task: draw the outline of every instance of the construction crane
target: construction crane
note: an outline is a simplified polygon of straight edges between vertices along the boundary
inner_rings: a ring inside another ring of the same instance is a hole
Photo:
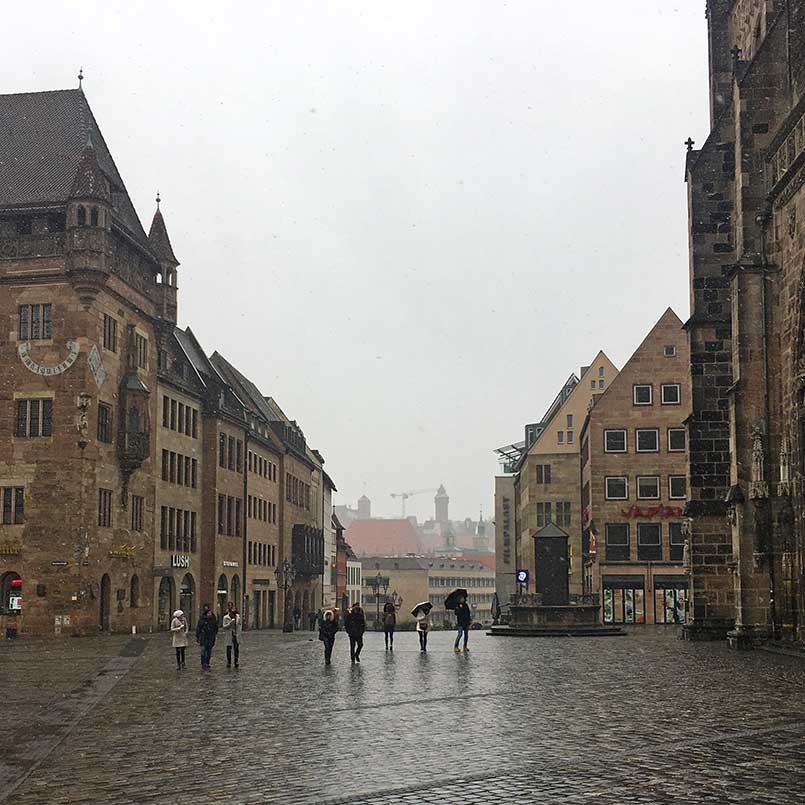
[[[402,518],[405,518],[406,514],[406,500],[414,495],[438,491],[439,489],[431,488],[429,489],[421,489],[395,493],[391,493],[391,497],[395,499],[400,497],[401,501]]]

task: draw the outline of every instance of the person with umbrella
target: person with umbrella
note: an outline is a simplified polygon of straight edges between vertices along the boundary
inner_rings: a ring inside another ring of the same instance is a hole
[[[427,641],[430,624],[429,614],[433,606],[430,602],[421,602],[415,606],[411,613],[416,619],[416,630],[418,634],[421,652],[427,653]]]
[[[457,632],[454,648],[454,653],[460,653],[459,645],[463,634],[464,647],[465,652],[469,651],[467,643],[469,630],[472,619],[472,614],[470,608],[466,602],[467,594],[467,590],[459,588],[450,593],[444,602],[445,609],[454,610],[456,618]]]
[[[363,637],[366,627],[366,621],[364,612],[359,602],[356,601],[345,617],[344,620],[344,627],[350,642],[350,654],[352,663],[360,663],[360,655],[363,645]]]

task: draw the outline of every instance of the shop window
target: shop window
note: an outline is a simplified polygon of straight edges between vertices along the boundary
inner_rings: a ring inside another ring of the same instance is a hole
[[[616,430],[604,430],[604,448],[605,452],[617,452],[624,453],[627,451],[626,432],[625,428]]]
[[[603,619],[605,623],[632,624],[645,624],[645,596],[642,575],[633,581],[627,578],[622,581],[604,581],[603,600]]]
[[[645,561],[658,561],[662,559],[661,531],[661,525],[654,523],[641,523],[637,525],[638,547],[638,560]]]
[[[22,580],[18,573],[12,572],[6,572],[0,579],[0,590],[2,606],[2,611],[7,614],[16,614],[22,611]]]
[[[630,559],[629,523],[605,524],[606,558],[609,562],[611,560],[618,561],[626,561]]]
[[[655,623],[672,625],[684,623],[686,619],[688,597],[687,584],[683,581],[670,578],[663,582],[655,576]]]

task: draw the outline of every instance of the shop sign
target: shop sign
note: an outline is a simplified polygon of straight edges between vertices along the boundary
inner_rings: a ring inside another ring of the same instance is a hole
[[[223,566],[226,567],[232,567],[236,568],[239,567],[239,563],[236,561],[225,561],[227,560],[223,561]]]
[[[181,568],[185,569],[190,567],[190,555],[181,555],[175,554],[171,556],[171,566],[174,568]]]
[[[529,569],[520,569],[516,571],[516,580],[518,584],[528,584],[529,580]]]
[[[68,561],[64,560],[53,560],[51,563],[52,566],[57,567],[64,567],[68,565]]]

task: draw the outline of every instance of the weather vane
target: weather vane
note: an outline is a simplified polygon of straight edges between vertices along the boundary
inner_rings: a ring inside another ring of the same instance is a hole
[[[79,89],[82,89],[83,75],[83,67],[80,67],[79,73],[78,75],[79,85]]]

